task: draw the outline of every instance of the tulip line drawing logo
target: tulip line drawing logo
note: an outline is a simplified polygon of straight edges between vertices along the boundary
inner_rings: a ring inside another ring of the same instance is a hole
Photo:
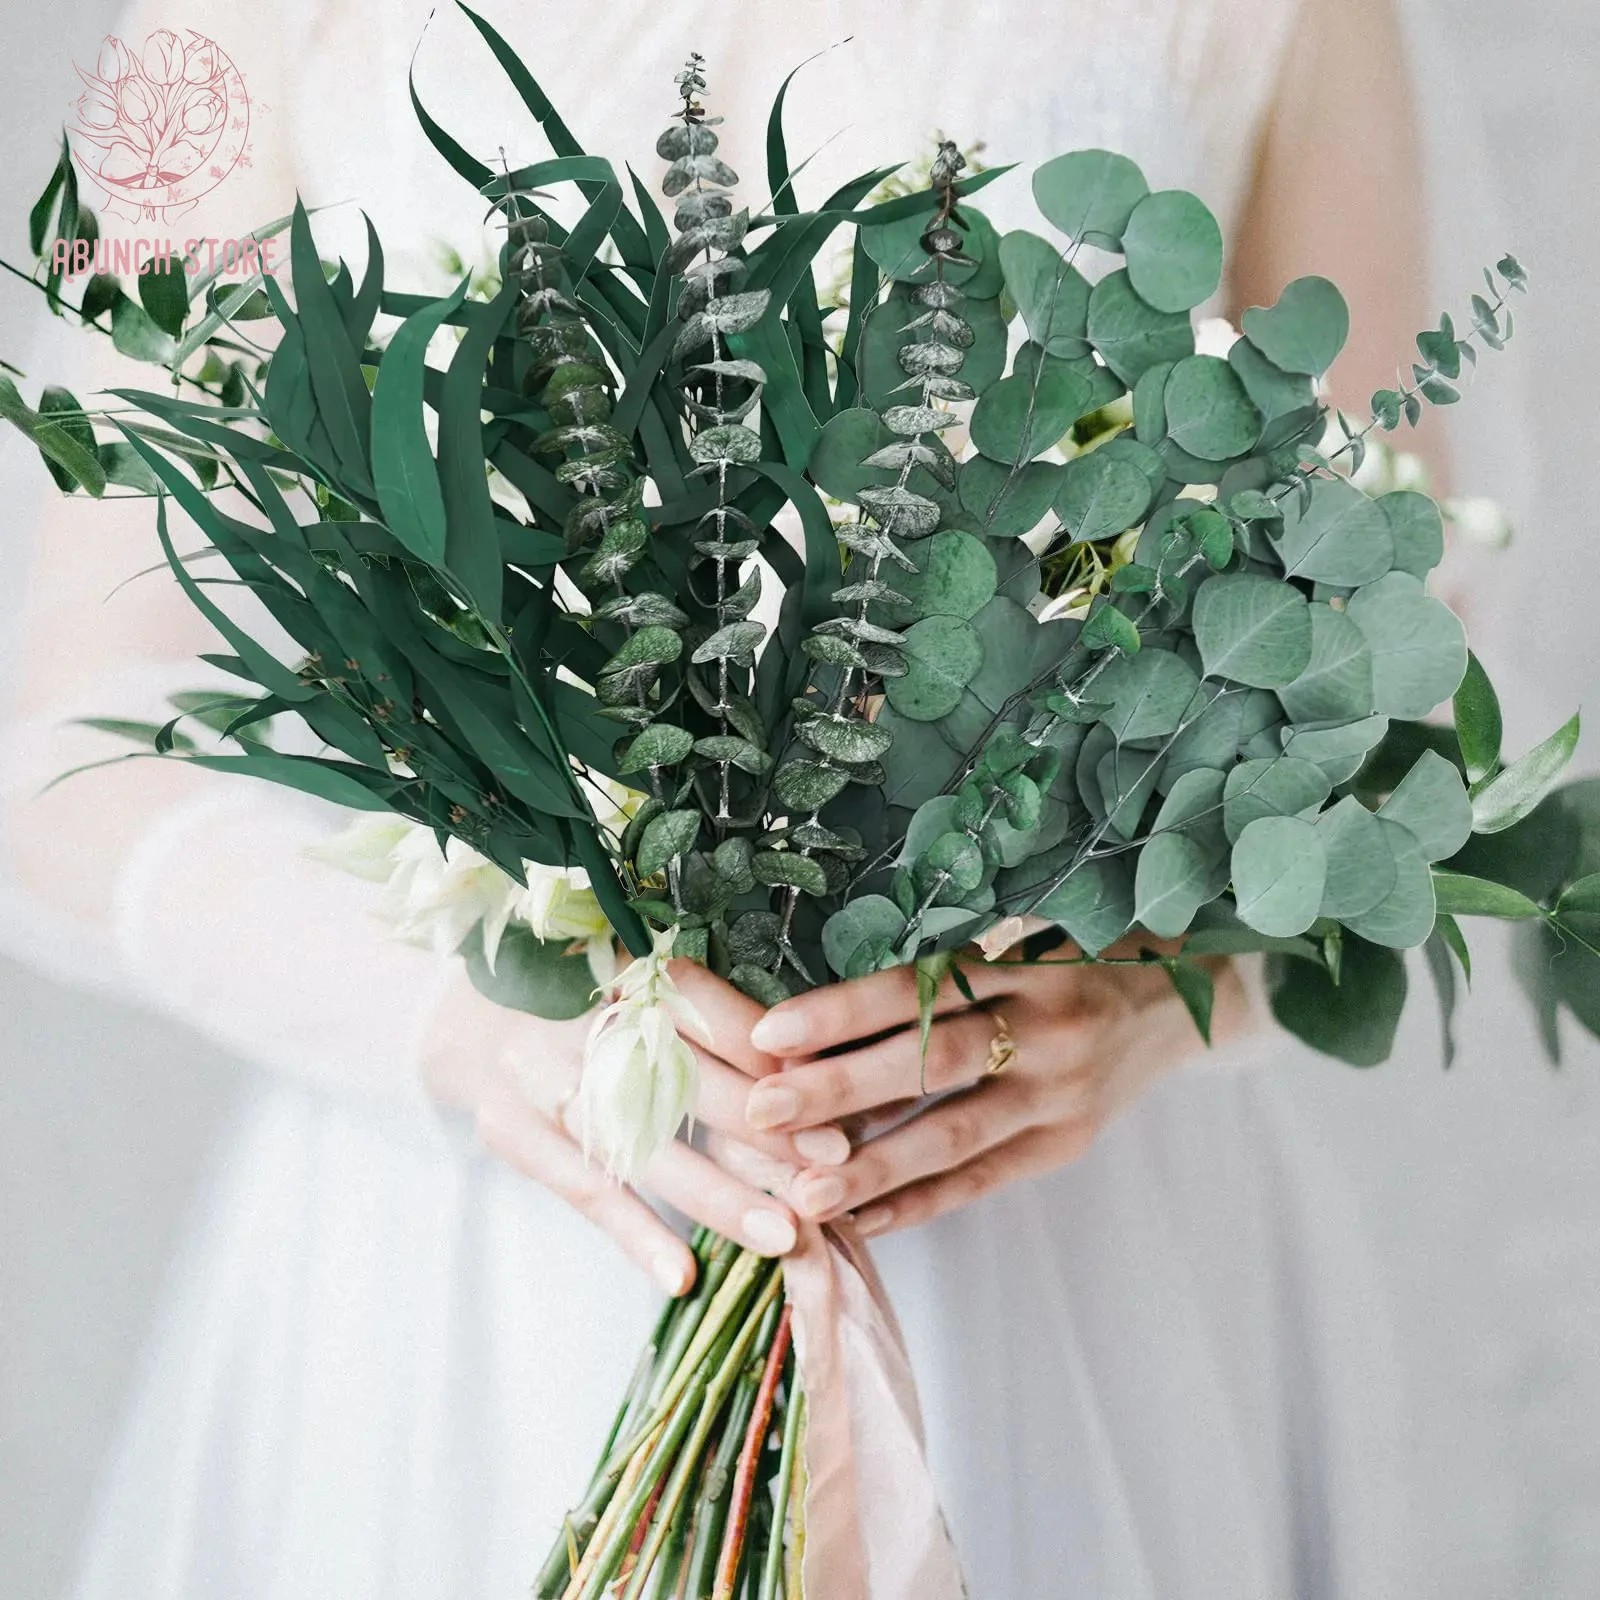
[[[240,72],[215,41],[190,29],[183,38],[167,28],[151,33],[137,53],[116,35],[104,38],[94,72],[75,67],[86,88],[75,105],[77,121],[67,128],[73,155],[82,173],[103,192],[103,209],[131,220],[169,223],[186,212],[240,165],[249,165],[250,102]]]

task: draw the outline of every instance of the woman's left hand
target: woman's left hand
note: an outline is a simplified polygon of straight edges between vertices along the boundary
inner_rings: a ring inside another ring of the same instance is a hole
[[[785,1173],[784,1195],[802,1214],[821,1222],[852,1211],[863,1233],[878,1234],[928,1220],[1004,1185],[1078,1158],[1112,1116],[1204,1044],[1161,967],[1135,964],[1083,965],[1045,962],[973,962],[963,966],[976,1006],[945,979],[923,1062],[913,968],[901,967],[807,992],[770,1010],[753,1028],[751,1044],[783,1062],[783,1069],[751,1086],[746,1115],[756,1130],[789,1132],[873,1114],[879,1123],[926,1092],[949,1095],[889,1131],[858,1146],[844,1164]],[[1231,965],[1217,962],[1213,1038],[1238,1033],[1249,1010],[1244,989]]]

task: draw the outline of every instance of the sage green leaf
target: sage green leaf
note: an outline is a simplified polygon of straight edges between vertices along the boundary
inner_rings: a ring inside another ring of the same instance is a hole
[[[1389,719],[1383,716],[1372,716],[1348,723],[1325,726],[1310,725],[1296,726],[1283,742],[1284,754],[1318,765],[1332,784],[1347,782],[1360,769],[1369,751],[1381,741],[1388,729]]]
[[[1042,461],[1028,461],[1019,468],[975,454],[960,467],[959,493],[962,506],[980,520],[982,532],[991,537],[1016,537],[1032,531],[1049,512],[1064,470],[1059,464]]]
[[[911,866],[944,834],[960,828],[961,800],[956,794],[940,794],[919,806],[906,827],[896,861],[903,866]]]
[[[140,301],[156,326],[174,339],[181,337],[188,310],[188,295],[186,277],[180,256],[173,255],[163,258],[154,258],[140,270],[137,284]]]
[[[1286,372],[1316,376],[1328,371],[1345,343],[1349,329],[1349,310],[1337,287],[1323,277],[1300,277],[1286,286],[1272,308],[1253,307],[1244,311],[1241,321],[1242,331],[1270,362]]]
[[[1209,298],[1220,286],[1223,261],[1222,233],[1211,211],[1195,196],[1183,190],[1166,190],[1149,194],[1134,207],[1123,232],[1122,248],[1133,287],[1146,302],[1161,312],[1187,312]]]
[[[714,763],[726,763],[754,776],[764,776],[773,766],[772,758],[751,741],[735,735],[712,735],[696,739],[693,746],[694,752]]]
[[[901,715],[917,721],[935,721],[956,708],[968,683],[976,676],[984,661],[984,643],[971,623],[955,616],[933,615],[914,623],[903,636],[908,672],[903,676],[885,680],[884,691],[890,705]]]
[[[1088,955],[1097,955],[1127,931],[1134,919],[1134,888],[1132,874],[1121,856],[1086,859],[1032,908],[1033,913],[1062,927]]]
[[[1162,489],[1165,479],[1165,464],[1158,452],[1124,433],[1111,438],[1096,447],[1092,453],[1109,459],[1126,461],[1138,467],[1150,482],[1152,497]]]
[[[105,471],[92,445],[92,427],[89,447],[84,444],[80,430],[74,432],[27,405],[11,380],[0,373],[0,416],[11,422],[33,441],[51,466],[59,469],[74,483],[80,484],[96,497],[103,493],[107,479]]]
[[[1125,840],[1132,840],[1138,832],[1143,814],[1159,778],[1163,757],[1159,751],[1143,751],[1120,745],[1101,757],[1096,769],[1102,807],[1112,831]]]
[[[126,444],[119,441],[101,444],[96,447],[96,455],[105,473],[107,482],[121,485],[139,492],[153,495],[158,492],[158,481],[143,460]]]
[[[942,615],[971,619],[995,596],[997,572],[993,555],[981,539],[960,530],[947,530],[937,533],[916,551],[920,573],[903,581],[916,619]]]
[[[1185,775],[1194,771],[1226,769],[1232,765],[1245,738],[1243,731],[1247,702],[1259,696],[1263,705],[1269,704],[1274,717],[1280,713],[1276,697],[1262,691],[1233,690],[1223,694],[1217,684],[1204,683],[1201,692],[1213,696],[1210,704],[1192,714],[1171,746],[1163,778],[1163,787],[1170,793]]]
[[[783,979],[775,973],[753,965],[741,964],[733,967],[728,976],[731,984],[743,993],[765,1007],[776,1006],[791,997],[791,992]]]
[[[1475,656],[1469,651],[1465,674],[1454,695],[1453,706],[1455,729],[1468,778],[1476,783],[1498,767],[1503,734],[1502,717],[1497,695],[1487,674]]]
[[[646,878],[664,870],[670,862],[678,859],[692,849],[699,834],[702,815],[696,810],[683,809],[665,812],[654,818],[644,829],[635,861],[636,870],[641,878]]]
[[[1600,873],[1591,873],[1573,883],[1561,894],[1555,909],[1558,916],[1581,913],[1593,915],[1600,914]]]
[[[983,877],[984,867],[981,851],[975,841],[963,832],[951,831],[943,834],[923,853],[913,872],[930,887],[936,881],[942,884],[940,893],[957,897],[967,895],[977,888]]]
[[[1227,360],[1241,380],[1247,393],[1261,413],[1266,425],[1278,418],[1309,407],[1314,398],[1311,382],[1304,374],[1286,372],[1273,363],[1248,338],[1240,338],[1229,347]]]
[[[676,764],[684,759],[694,747],[694,736],[685,729],[666,723],[654,723],[631,742],[617,769],[620,775]]]
[[[1319,601],[1309,605],[1312,632],[1311,655],[1304,672],[1277,692],[1287,715],[1297,723],[1348,721],[1368,716],[1373,708],[1372,656],[1364,634],[1347,615]]]
[[[929,209],[877,226],[860,225],[857,238],[860,246],[887,277],[901,282],[922,283],[935,278],[934,258],[922,246],[923,235],[935,219],[936,211],[930,203]],[[964,206],[961,211],[975,225],[964,237],[961,250],[966,262],[946,264],[942,276],[945,281],[960,286],[973,278],[986,258],[999,245],[991,225],[975,210]]]
[[[1436,913],[1434,888],[1427,859],[1420,843],[1407,827],[1380,816],[1377,820],[1396,864],[1396,880],[1386,897],[1370,910],[1341,919],[1347,927],[1367,941],[1393,948],[1410,948],[1421,945],[1433,930]]]
[[[759,459],[763,450],[759,434],[748,428],[733,423],[707,428],[695,434],[690,443],[690,456],[696,463],[704,465],[747,465]]]
[[[1312,636],[1309,607],[1304,595],[1291,584],[1259,573],[1225,573],[1208,578],[1196,592],[1193,611],[1194,633],[1207,676],[1227,678],[1256,688],[1277,689],[1292,683],[1310,663]]]
[[[1417,838],[1428,861],[1439,861],[1455,855],[1469,839],[1473,825],[1472,805],[1456,766],[1434,751],[1424,751],[1381,807],[1377,815],[1405,825]]]
[[[822,867],[817,861],[793,851],[757,851],[752,858],[752,869],[757,882],[769,887],[793,887],[817,898],[827,893],[827,882]]]
[[[126,295],[121,295],[112,306],[112,330],[113,348],[132,359],[163,365],[173,359],[177,346],[171,336],[161,329],[139,304]]]
[[[782,803],[797,812],[808,813],[819,809],[837,796],[851,781],[847,770],[800,758],[791,758],[778,768],[773,781],[774,792]]]
[[[475,925],[460,948],[471,984],[492,1003],[554,1021],[570,1020],[586,1014],[594,1003],[596,980],[581,946],[571,955],[572,941],[564,939],[540,940],[525,926],[513,922],[502,932],[492,972],[484,956],[481,923]]]
[[[1215,984],[1210,970],[1196,961],[1178,957],[1163,960],[1161,964],[1179,997],[1183,1002],[1205,1044],[1211,1045],[1211,1022],[1215,998]]]
[[[1161,363],[1176,362],[1194,353],[1193,331],[1187,313],[1163,313],[1138,297],[1125,270],[1119,270],[1100,280],[1091,293],[1087,329],[1089,340],[1115,375],[1131,388],[1148,369]]]
[[[1381,714],[1412,718],[1422,717],[1453,695],[1465,672],[1467,649],[1461,621],[1441,602],[1425,593],[1420,581],[1407,573],[1391,572],[1350,596],[1346,612],[1366,637],[1373,659],[1374,707]]]
[[[999,258],[1008,291],[1023,318],[1031,340],[1043,347],[1049,355],[1071,358],[1087,355],[1090,348],[1085,336],[1091,286],[1051,243],[1024,229],[1005,234],[999,245]]]
[[[1481,915],[1507,919],[1527,919],[1543,917],[1545,913],[1539,905],[1518,890],[1500,883],[1435,867],[1432,874],[1438,912],[1447,916]]]
[[[1405,961],[1395,952],[1356,938],[1344,939],[1340,982],[1336,984],[1324,967],[1295,957],[1272,956],[1267,964],[1270,1002],[1275,1018],[1285,1029],[1316,1049],[1357,1067],[1376,1066],[1389,1058],[1407,994]]]
[[[898,942],[906,928],[906,919],[892,901],[882,895],[865,895],[852,900],[830,916],[823,925],[821,938],[824,956],[831,970],[841,977],[848,975],[852,958],[860,946],[870,940],[883,940],[892,945]]]
[[[1089,406],[1090,390],[1087,381],[1070,366],[1046,363],[1035,379],[1019,373],[991,385],[979,398],[970,420],[970,436],[974,447],[991,459],[1009,464],[1028,460],[1055,445]]]
[[[443,564],[446,539],[445,509],[434,459],[424,424],[424,388],[427,346],[437,331],[462,303],[471,279],[464,277],[451,295],[412,315],[396,331],[382,354],[373,391],[371,428],[373,472],[376,495],[387,526],[401,544],[421,559],[435,566]]]
[[[1115,537],[1142,520],[1152,495],[1148,476],[1133,462],[1097,450],[1070,460],[1063,469],[1055,502],[1056,514],[1074,541],[1093,541]]]
[[[1133,655],[1117,657],[1100,674],[1091,689],[1095,699],[1109,705],[1100,718],[1121,743],[1167,737],[1180,726],[1198,688],[1198,676],[1185,660],[1168,650],[1146,648]]]
[[[1135,920],[1159,938],[1176,938],[1185,932],[1199,906],[1210,898],[1209,885],[1212,874],[1211,858],[1194,840],[1179,832],[1156,833],[1139,852],[1135,880]]]
[[[1117,249],[1133,210],[1149,192],[1145,178],[1131,159],[1105,150],[1084,150],[1059,156],[1037,167],[1031,183],[1040,212],[1069,238],[1109,250]]]
[[[1371,583],[1390,571],[1394,564],[1394,543],[1388,519],[1378,504],[1342,478],[1318,478],[1312,481],[1309,503],[1303,506],[1298,495],[1288,496],[1283,503],[1283,526],[1273,542],[1288,577],[1302,577],[1329,584],[1352,587]]]
[[[1281,938],[1302,933],[1316,920],[1326,885],[1327,862],[1324,844],[1314,824],[1293,816],[1265,816],[1250,822],[1235,842],[1231,860],[1232,880],[1239,918],[1256,931]]]
[[[1431,498],[1415,491],[1397,490],[1380,496],[1375,502],[1388,521],[1394,548],[1394,568],[1422,579],[1442,560],[1444,552],[1443,520],[1439,508]]]
[[[1167,434],[1186,452],[1208,460],[1221,461],[1248,454],[1259,441],[1264,419],[1230,363],[1214,356],[1196,355],[1179,360],[1169,373],[1163,393]]]
[[[886,752],[894,740],[890,730],[844,714],[824,713],[799,723],[796,728],[797,738],[837,762],[852,764],[875,760]]]
[[[1250,824],[1261,817],[1298,815],[1318,806],[1328,797],[1331,785],[1320,767],[1291,755],[1240,762],[1228,772],[1224,794],[1224,825],[1228,841],[1236,843]]]
[[[1230,842],[1225,833],[1223,806],[1226,776],[1223,771],[1206,768],[1194,768],[1183,773],[1171,784],[1153,825],[1152,833],[1180,832],[1195,841],[1206,853],[1208,864],[1227,853]]]
[[[861,403],[882,413],[892,406],[909,404],[919,398],[917,385],[908,386],[907,375],[899,360],[901,350],[923,334],[907,328],[926,309],[910,301],[908,287],[898,283],[884,301],[872,307],[865,316],[856,361]],[[960,303],[957,312],[972,334],[972,342],[964,347],[958,379],[979,394],[1004,373],[1008,355],[1007,324],[998,299],[968,299]]]
[[[1549,792],[1569,762],[1577,744],[1581,725],[1577,712],[1559,730],[1476,789],[1472,796],[1473,828],[1479,835],[1505,831],[1528,816]]]
[[[851,503],[860,503],[863,489],[882,488],[897,485],[897,472],[864,466],[866,459],[884,446],[895,442],[895,437],[872,410],[862,407],[837,412],[824,426],[815,443],[806,470],[809,477],[826,494]],[[951,497],[925,469],[917,468],[911,473],[903,492],[932,497],[944,505]]]
[[[1140,648],[1141,642],[1137,627],[1131,619],[1108,599],[1102,598],[1094,607],[1079,636],[1078,642],[1087,650],[1117,649],[1129,654],[1136,653]]]
[[[1345,796],[1317,819],[1317,829],[1323,840],[1328,862],[1326,883],[1319,915],[1341,921],[1370,912],[1392,892],[1398,875],[1395,859],[1378,819],[1353,796]]]

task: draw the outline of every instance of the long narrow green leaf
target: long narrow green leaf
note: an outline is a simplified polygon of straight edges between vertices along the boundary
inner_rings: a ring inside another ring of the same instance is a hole
[[[461,306],[470,282],[465,276],[450,295],[408,318],[391,339],[381,359],[372,398],[372,447],[374,487],[385,522],[397,539],[417,557],[435,566],[444,564],[446,548],[446,514],[439,476],[424,424],[423,390],[426,348],[442,324]]]
[[[104,467],[95,453],[58,423],[28,406],[10,379],[0,374],[0,416],[11,422],[34,443],[48,461],[53,462],[95,497],[103,495],[107,481]]]
[[[354,298],[347,329],[358,358],[363,351],[381,302],[384,271],[384,256],[381,243],[369,217],[362,213],[366,232],[367,260],[362,283]]]
[[[402,783],[388,772],[320,758],[263,751],[249,756],[200,755],[165,758],[180,760],[212,770],[254,776],[321,798],[350,809],[381,812],[394,809],[385,794],[398,789]]]
[[[1473,829],[1480,834],[1504,831],[1531,813],[1553,786],[1572,757],[1580,734],[1580,716],[1576,713],[1559,730],[1483,784],[1472,787]]]

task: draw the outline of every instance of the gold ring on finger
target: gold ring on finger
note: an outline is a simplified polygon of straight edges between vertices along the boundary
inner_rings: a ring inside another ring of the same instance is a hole
[[[994,1033],[989,1045],[983,1076],[987,1078],[998,1076],[1007,1070],[1017,1054],[1016,1045],[1005,1018],[998,1012],[991,1012],[994,1028]]]

